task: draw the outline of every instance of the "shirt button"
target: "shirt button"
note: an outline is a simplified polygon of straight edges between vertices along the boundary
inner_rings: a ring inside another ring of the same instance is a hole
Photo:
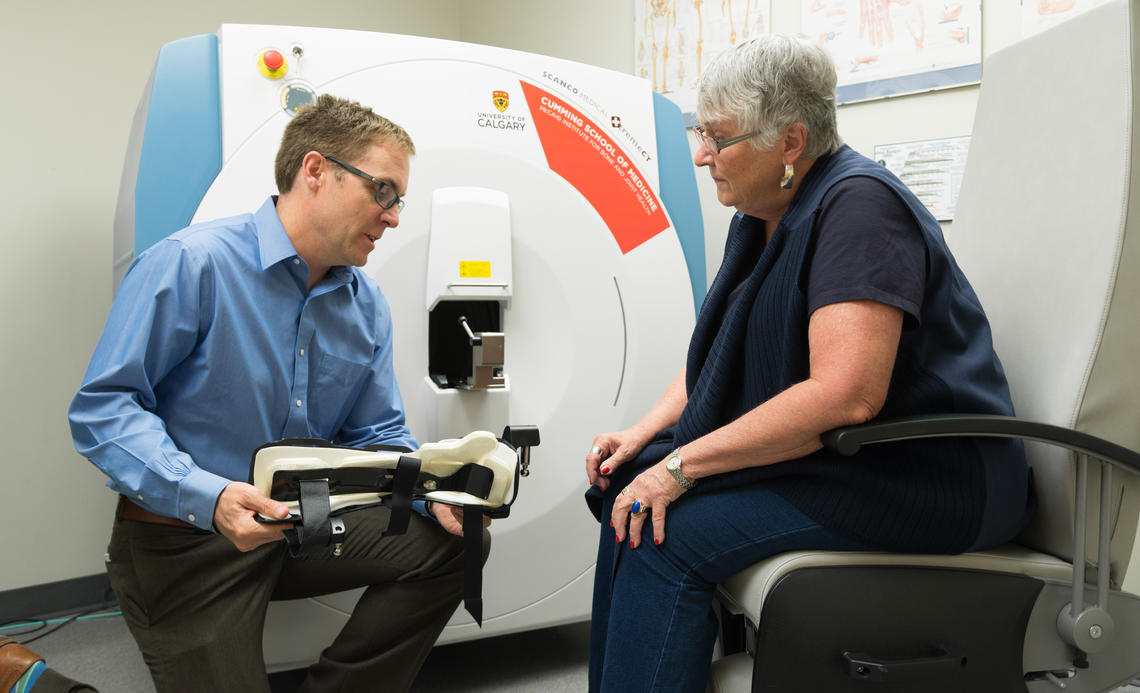
[[[297,407],[301,407],[302,406],[302,402],[299,398],[297,401],[296,399],[296,405]]]
[[[299,265],[300,264],[300,260],[294,257],[293,262],[295,265]]]
[[[137,493],[137,497],[139,500],[143,500],[144,499],[143,494],[139,493],[138,495]]]
[[[300,349],[300,355],[303,356],[304,356],[305,352],[304,348]]]
[[[188,519],[190,522],[194,522],[196,519],[195,515],[194,514],[190,514],[188,515]]]

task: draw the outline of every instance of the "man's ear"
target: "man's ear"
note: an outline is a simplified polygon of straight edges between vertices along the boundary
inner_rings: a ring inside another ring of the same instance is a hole
[[[802,156],[807,144],[807,130],[805,125],[800,122],[795,122],[786,127],[783,139],[784,153],[784,163],[793,163]]]
[[[303,185],[305,190],[315,193],[319,188],[323,177],[328,175],[329,167],[328,161],[322,155],[315,151],[310,151],[303,158],[297,174],[298,178],[295,182]]]

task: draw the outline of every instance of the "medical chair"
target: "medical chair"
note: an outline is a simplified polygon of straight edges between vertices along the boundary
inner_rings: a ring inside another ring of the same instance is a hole
[[[824,442],[844,453],[882,441],[927,436],[968,435],[1024,437],[1035,475],[1039,508],[1031,525],[1012,543],[990,550],[954,556],[804,551],[774,556],[721,584],[724,657],[714,663],[710,691],[919,692],[1106,691],[1127,683],[1140,673],[1140,598],[1121,590],[1135,540],[1140,504],[1140,310],[1140,168],[1135,165],[1138,61],[1135,38],[1140,27],[1139,4],[1116,0],[987,58],[955,221],[946,238],[991,319],[996,347],[1009,379],[1018,418],[948,417],[866,425],[829,432]]]

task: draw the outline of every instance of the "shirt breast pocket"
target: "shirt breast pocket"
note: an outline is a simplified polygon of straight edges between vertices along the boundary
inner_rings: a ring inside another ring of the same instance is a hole
[[[319,360],[309,390],[309,422],[311,435],[327,439],[333,439],[342,426],[370,376],[370,363],[361,363],[325,353]]]

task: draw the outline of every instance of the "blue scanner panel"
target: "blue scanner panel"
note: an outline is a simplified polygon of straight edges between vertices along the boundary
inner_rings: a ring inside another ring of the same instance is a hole
[[[706,294],[706,267],[703,224],[695,174],[680,108],[661,94],[653,92],[659,163],[659,171],[661,196],[678,236],[689,272],[695,308],[698,312]]]
[[[155,68],[135,188],[135,256],[166,236],[188,225],[206,192],[222,166],[218,38],[214,34],[207,34],[174,41],[161,48]]]

